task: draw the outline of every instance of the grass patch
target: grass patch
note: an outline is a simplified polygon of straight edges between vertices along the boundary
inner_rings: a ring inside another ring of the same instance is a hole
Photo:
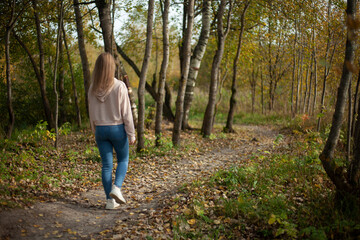
[[[88,144],[93,137],[89,131],[81,131],[80,133],[72,132],[70,124],[64,124],[60,129],[60,140],[64,141],[63,147],[58,150],[54,149],[54,142],[55,136],[52,131],[48,131],[46,122],[39,122],[33,130],[28,129],[18,133],[11,139],[0,140],[0,147],[4,150],[0,152],[0,208],[9,208],[22,206],[31,204],[35,201],[40,200],[48,200],[49,198],[64,197],[71,194],[77,194],[82,191],[100,184],[100,172],[101,170],[99,153],[94,144]],[[68,137],[69,134],[74,136]]]
[[[251,159],[227,170],[220,171],[202,182],[184,187],[185,191],[189,196],[188,200],[182,203],[181,214],[173,220],[175,239],[212,239],[265,238],[296,239],[300,238],[311,239],[352,239],[358,235],[360,227],[359,215],[346,213],[339,211],[334,202],[334,191],[322,167],[318,157],[323,142],[319,134],[309,133],[300,136],[286,147],[278,147],[274,153],[264,152],[257,154]],[[359,209],[353,209],[356,213]]]
[[[283,126],[290,121],[291,121],[291,118],[287,116],[283,116],[278,114],[273,114],[265,115],[257,113],[252,114],[250,113],[238,113],[240,114],[236,114],[234,118],[234,122],[238,124],[244,124],[265,125],[270,125],[268,124],[275,125],[279,125]]]
[[[265,115],[254,113],[255,114],[247,113],[239,113],[234,116],[234,124],[258,125],[269,125],[284,126],[288,126],[289,124],[295,122],[290,117],[286,116],[282,116],[277,114]],[[204,115],[205,114],[200,112],[196,112],[189,116],[190,125],[199,128],[201,128],[202,123]],[[223,127],[227,120],[227,113],[218,112],[216,116],[216,123]]]

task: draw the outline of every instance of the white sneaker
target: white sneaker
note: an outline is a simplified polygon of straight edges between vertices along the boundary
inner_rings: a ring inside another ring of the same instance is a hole
[[[113,185],[112,187],[112,191],[110,193],[110,197],[111,197],[118,203],[120,203],[125,204],[126,202],[124,198],[121,193],[120,188],[116,187],[118,186]]]
[[[116,199],[107,199],[107,203],[105,208],[110,210],[115,209],[121,205],[119,204],[114,200]]]

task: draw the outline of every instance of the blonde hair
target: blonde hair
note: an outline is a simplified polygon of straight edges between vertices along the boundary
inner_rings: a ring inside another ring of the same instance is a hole
[[[97,94],[100,94],[108,92],[112,87],[114,83],[115,67],[115,61],[113,57],[110,53],[105,52],[99,55],[96,61],[92,75],[92,91]]]

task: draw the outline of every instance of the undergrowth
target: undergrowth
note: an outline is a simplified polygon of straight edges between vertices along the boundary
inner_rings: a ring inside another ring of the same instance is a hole
[[[47,122],[40,121],[33,130],[28,129],[18,133],[11,139],[0,140],[0,168],[1,172],[0,179],[0,208],[10,208],[29,205],[35,201],[53,199],[66,196],[74,193],[78,194],[88,188],[99,185],[100,181],[100,163],[99,152],[95,146],[87,144],[91,138],[90,134],[81,130],[79,136],[69,137],[68,134],[73,134],[71,125],[67,123],[59,129],[60,139],[64,148],[56,150],[54,147],[55,132],[47,130]]]
[[[360,227],[359,214],[353,214],[359,210],[354,208],[351,212],[343,212],[335,205],[334,196],[334,190],[326,175],[318,158],[320,152],[323,146],[323,140],[318,133],[309,132],[305,134],[295,131],[295,137],[288,144],[280,145],[278,141],[283,141],[283,136],[278,136],[274,142],[274,152],[263,152],[255,154],[253,158],[227,170],[221,170],[208,179],[184,187],[185,191],[189,197],[183,204],[182,214],[174,219],[174,235],[176,239],[237,239],[241,238],[260,239],[300,239],[354,239],[359,233]]]

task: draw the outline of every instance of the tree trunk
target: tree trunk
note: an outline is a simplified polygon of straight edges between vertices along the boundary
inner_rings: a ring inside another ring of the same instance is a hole
[[[232,6],[232,2],[230,0],[230,7],[227,20],[227,28],[224,32],[223,22],[222,18],[225,12],[226,0],[221,0],[221,1],[217,15],[217,21],[218,47],[215,54],[212,65],[211,74],[211,78],[208,103],[206,109],[201,130],[204,137],[209,137],[212,131],[214,122],[213,123],[214,116],[214,112],[216,101],[216,96],[218,84],[218,80],[219,70],[221,63],[222,57],[224,52],[225,40],[230,28],[230,23]]]
[[[291,92],[291,100],[290,98],[291,104],[291,116],[293,117],[295,116],[294,103],[294,91],[296,75],[296,58],[297,60],[296,52],[297,34],[297,19],[295,19],[295,35],[293,49],[294,53],[293,58],[293,70],[292,75]]]
[[[219,84],[218,93],[219,97],[215,105],[214,113],[213,118],[213,122],[215,122],[215,118],[217,113],[217,111],[222,99],[222,92],[223,86],[227,76],[228,69],[226,67],[224,75],[222,77],[221,68],[219,72],[219,73],[218,77],[219,75],[219,81],[218,79]]]
[[[186,86],[184,102],[184,112],[183,121],[182,125],[183,129],[191,129],[188,122],[189,114],[194,95],[194,91],[196,83],[196,79],[199,71],[202,59],[206,50],[207,45],[210,33],[211,13],[211,0],[203,0],[202,17],[202,25],[200,34],[198,42],[192,54],[190,62],[190,67],[187,81]]]
[[[351,87],[352,89],[351,79],[350,81],[348,91],[348,110],[347,127],[347,133],[346,150],[346,156],[348,163],[351,159],[351,140],[352,136],[351,132],[352,126],[352,94]]]
[[[17,20],[22,14],[23,12],[26,8],[29,2],[30,1],[26,1],[23,5],[23,6],[17,15],[15,15],[16,0],[12,0],[12,2],[9,1],[9,7],[12,9],[9,9],[10,13],[10,18],[5,27],[6,29],[4,41],[5,41],[5,51],[6,73],[7,95],[7,105],[9,116],[9,124],[7,127],[6,136],[7,138],[11,138],[15,122],[15,116],[12,103],[12,82],[10,74],[11,74],[10,69],[11,64],[10,53],[10,36],[13,29]]]
[[[271,27],[272,20],[271,18],[272,14],[271,9],[272,11],[272,4],[271,0],[268,1],[269,7],[268,26],[268,35],[269,39],[268,42],[268,58],[269,56],[268,63],[268,69],[269,87],[269,108],[269,112],[271,112],[273,108],[272,103],[272,99],[273,81],[273,75],[272,52],[272,46]]]
[[[317,74],[317,50],[315,45],[314,49],[315,47],[314,54],[314,94],[313,99],[312,110],[311,115],[314,116],[315,112],[315,110],[317,102],[317,87],[318,83]]]
[[[168,30],[169,20],[169,16],[170,0],[164,0],[164,8],[162,5],[162,1],[160,0],[161,7],[162,11],[163,27],[162,31],[163,35],[163,58],[161,66],[159,81],[158,86],[158,94],[156,110],[155,125],[156,146],[159,146],[161,142],[161,137],[162,129],[161,129],[163,110],[163,105],[165,94],[165,88],[166,76],[169,59],[169,34]]]
[[[144,128],[145,116],[145,88],[146,76],[150,59],[151,54],[152,40],[152,31],[154,12],[154,0],[149,0],[148,5],[147,29],[146,42],[145,52],[140,77],[138,91],[139,106],[138,119],[137,134],[138,138],[137,151],[140,152],[145,148]]]
[[[262,114],[265,114],[264,98],[264,80],[263,75],[262,68],[260,69],[261,73],[260,72],[261,80],[261,102]]]
[[[253,67],[250,81],[251,95],[251,113],[254,114],[255,108],[256,91],[257,74],[259,73],[255,72],[255,60],[253,60]]]
[[[10,50],[9,52],[10,44],[10,38],[11,28],[8,26],[6,26],[5,43],[5,48],[6,68],[6,73],[7,93],[7,99],[9,118],[9,124],[7,130],[7,138],[11,138],[12,133],[15,121],[15,117],[12,102],[12,83],[10,73]],[[13,7],[12,12],[13,13],[14,12],[14,8]]]
[[[131,107],[134,122],[134,126],[137,126],[138,116],[135,100],[132,90],[129,84],[128,76],[121,61],[120,61],[118,53],[115,48],[116,44],[115,43],[113,32],[113,23],[111,19],[111,11],[110,9],[111,1],[103,0],[95,0],[95,3],[98,10],[100,22],[100,26],[102,30],[103,39],[104,43],[104,48],[105,52],[111,53],[114,57],[116,65],[116,69],[115,76],[120,80],[124,81],[128,89],[128,91]]]
[[[174,122],[175,117],[171,109],[171,91],[169,88],[167,83],[165,81],[165,104],[163,104],[163,113],[167,120],[171,121],[169,122]],[[140,77],[140,71],[138,67],[136,65],[126,54],[121,48],[118,44],[116,44],[117,50],[122,57],[132,68],[138,77]],[[157,101],[158,96],[155,90],[156,89],[153,89],[151,85],[146,82],[145,84],[145,88],[155,101]]]
[[[302,109],[302,113],[304,113],[305,115],[306,111],[306,107],[308,92],[308,79],[310,66],[308,65],[306,70],[305,79],[305,87],[303,100],[302,105],[303,103]]]
[[[44,55],[43,42],[42,38],[40,22],[38,14],[37,4],[37,0],[33,0],[32,2],[34,11],[34,16],[36,28],[37,36],[37,41],[39,53],[39,60],[40,64],[38,70],[36,63],[29,50],[19,37],[16,36],[17,40],[27,53],[34,68],[34,70],[36,74],[40,89],[46,120],[50,129],[54,128],[55,126],[54,120],[49,101],[47,96],[46,85],[45,74]]]
[[[314,73],[313,70],[313,64],[314,60],[313,56],[315,55],[312,54],[311,62],[309,71],[310,71],[309,83],[308,87],[309,86],[307,99],[306,106],[306,112],[309,116],[310,114],[310,104],[312,89],[312,81]]]
[[[330,72],[330,67],[331,69],[332,62],[336,48],[336,44],[334,44],[334,47],[331,55],[329,64],[325,64],[324,74],[323,79],[323,85],[321,97],[320,110],[320,114],[318,118],[317,127],[317,131],[319,131],[321,126],[321,121],[322,115],[325,109],[325,101],[326,85],[326,81],[328,76]],[[329,52],[330,50],[330,46],[331,36],[333,36],[330,31],[330,18],[331,4],[331,0],[329,0],[328,3],[328,8],[327,12],[328,18],[328,33],[326,49],[325,54],[325,63],[327,63],[328,59]]]
[[[183,8],[182,25],[182,35],[181,33],[182,38],[179,42],[179,51],[180,69],[181,74],[183,71],[184,52],[183,50],[185,41],[186,29],[187,20],[188,16],[188,11],[187,7],[189,4],[189,0],[183,0]]]
[[[189,0],[186,8],[187,10],[187,23],[182,50],[182,55],[183,57],[181,65],[182,66],[181,71],[181,77],[179,83],[178,93],[176,103],[176,109],[174,125],[173,131],[172,140],[174,146],[178,146],[180,143],[180,134],[183,118],[184,100],[186,85],[188,77],[190,65],[191,51],[191,41],[193,29],[194,17],[194,0]]]
[[[359,183],[360,177],[360,116],[358,115],[357,114],[357,118],[354,124],[355,125],[354,132],[354,136],[353,141],[354,139],[353,146],[353,150],[354,152],[352,161],[348,171],[350,174],[349,173],[350,184],[351,184],[359,190],[359,186],[360,182]],[[360,113],[360,97],[357,104],[358,108],[357,112]]]
[[[243,34],[245,26],[245,18],[246,12],[251,2],[251,0],[247,0],[245,4],[244,8],[241,14],[240,23],[240,29],[238,43],[236,55],[234,59],[233,66],[232,84],[231,89],[231,94],[229,106],[229,111],[228,113],[226,125],[224,129],[224,132],[235,132],[233,128],[233,121],[236,107],[237,103],[236,96],[237,98],[237,67],[241,51],[242,42]]]
[[[303,48],[302,46],[300,53],[301,56],[300,57],[299,72],[297,88],[297,92],[296,107],[296,113],[301,112],[302,98],[302,94],[303,76],[303,63],[304,57]]]
[[[65,31],[64,26],[62,26],[63,34],[63,38],[66,52],[69,65],[70,72],[72,83],[73,92],[75,105],[77,118],[77,122],[79,129],[81,126],[81,115],[79,102],[76,85],[73,69],[68,46],[67,44]]]
[[[55,147],[57,150],[59,142],[58,122],[58,112],[59,102],[57,88],[57,76],[59,53],[59,46],[61,43],[60,44],[62,26],[63,22],[63,0],[61,0],[60,3],[58,23],[57,35],[56,44],[56,51],[54,68],[53,75],[53,87],[55,98],[55,132],[56,136],[55,143]]]
[[[87,116],[89,116],[88,101],[88,91],[89,89],[91,76],[90,71],[89,64],[85,47],[85,43],[83,30],[83,26],[81,12],[79,6],[79,1],[77,0],[73,0],[74,6],[75,15],[77,32],[78,38],[78,43],[79,51],[81,59],[83,76],[83,80],[85,93],[85,103],[87,112]]]
[[[329,177],[336,187],[339,192],[351,192],[352,188],[349,184],[358,183],[359,169],[359,165],[360,161],[353,160],[350,165],[349,174],[350,183],[348,183],[345,177],[344,171],[336,163],[334,159],[334,152],[339,138],[341,126],[343,120],[349,85],[351,80],[352,74],[350,70],[354,60],[355,42],[354,34],[355,34],[354,24],[350,24],[355,20],[356,6],[356,0],[347,0],[347,21],[348,31],[346,43],[345,57],[344,61],[343,70],[337,95],[337,99],[330,132],[324,148],[320,156],[321,161],[325,170]]]
[[[360,99],[359,95],[360,81],[360,75],[358,72],[358,77],[356,86],[355,90],[354,99],[354,106],[353,110],[352,121],[354,124],[352,126],[352,135],[355,139],[355,131],[356,119],[360,112],[358,109],[359,107],[360,109],[360,103],[359,105]]]
[[[112,35],[112,27],[111,16],[110,3],[105,0],[95,0],[96,7],[98,8],[98,12],[100,21],[100,26],[102,30],[103,39],[104,43],[104,48],[105,52],[109,52],[109,53],[113,54]]]
[[[154,30],[155,48],[155,70],[153,74],[152,84],[151,85],[153,89],[156,89],[157,79],[158,64],[159,52],[159,40],[157,34],[156,22],[156,18],[155,17],[154,24]]]
[[[58,85],[59,91],[59,122],[61,126],[61,124],[66,122],[66,118],[65,103],[65,88],[64,84],[65,79],[64,74],[65,76],[64,67],[64,53],[63,46],[62,41],[63,43],[63,38],[62,29],[60,29],[61,33],[60,31],[59,50],[59,56],[58,60],[59,68],[58,66],[59,75],[59,81]]]

